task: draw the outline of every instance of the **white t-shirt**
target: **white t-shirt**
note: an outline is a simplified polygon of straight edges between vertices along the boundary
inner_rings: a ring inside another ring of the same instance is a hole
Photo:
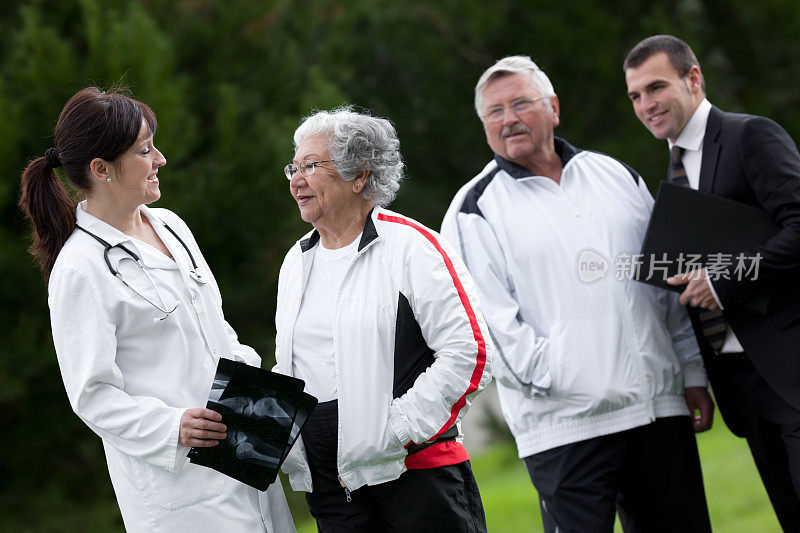
[[[333,332],[336,313],[337,294],[348,267],[356,254],[360,240],[360,235],[347,246],[337,249],[327,249],[320,243],[315,255],[293,333],[293,354],[292,359],[293,375],[306,381],[305,392],[314,396],[321,402],[337,399],[338,395],[333,340]]]

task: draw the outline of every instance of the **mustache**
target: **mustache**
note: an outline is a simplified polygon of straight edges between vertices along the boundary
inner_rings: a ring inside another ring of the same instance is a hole
[[[501,132],[501,137],[504,138],[512,134],[519,133],[530,133],[530,129],[523,124],[519,123],[515,123],[504,127]]]

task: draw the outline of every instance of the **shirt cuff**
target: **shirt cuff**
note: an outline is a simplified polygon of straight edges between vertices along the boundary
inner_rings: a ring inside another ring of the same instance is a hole
[[[721,302],[714,288],[713,284],[710,279],[709,274],[707,270],[705,270],[705,277],[706,281],[710,288],[713,297],[716,303],[720,310],[724,310],[724,307]]]
[[[405,416],[397,405],[397,399],[390,405],[389,412],[389,418],[390,426],[394,435],[397,440],[396,444],[403,447],[412,441],[408,422]]]

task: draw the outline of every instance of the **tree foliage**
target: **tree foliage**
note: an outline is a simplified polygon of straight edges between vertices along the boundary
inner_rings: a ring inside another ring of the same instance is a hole
[[[762,114],[776,119],[796,138],[800,131],[800,62],[800,8],[795,1],[695,0],[533,2],[458,0],[388,2],[384,0],[241,0],[229,3],[204,0],[33,0],[5,3],[0,22],[0,272],[2,350],[0,360],[0,405],[12,418],[1,465],[0,514],[33,531],[62,531],[102,522],[90,512],[66,515],[68,509],[114,508],[99,441],[71,413],[63,391],[50,336],[44,283],[27,251],[30,233],[16,205],[20,172],[28,159],[42,154],[50,146],[57,114],[70,95],[88,84],[123,84],[155,109],[160,123],[155,141],[169,161],[160,175],[163,197],[158,204],[178,212],[192,228],[219,281],[228,318],[244,342],[256,347],[268,367],[272,359],[277,271],[286,249],[310,228],[298,218],[281,168],[292,156],[291,136],[301,117],[317,110],[349,103],[392,119],[397,126],[409,177],[393,207],[436,228],[455,190],[487,163],[490,154],[472,104],[474,85],[481,72],[498,58],[517,53],[531,55],[551,77],[561,102],[562,124],[557,132],[578,146],[606,152],[637,167],[653,188],[666,170],[665,149],[636,121],[626,97],[621,62],[629,47],[653,33],[675,33],[691,43],[703,65],[710,100],[724,109]]]

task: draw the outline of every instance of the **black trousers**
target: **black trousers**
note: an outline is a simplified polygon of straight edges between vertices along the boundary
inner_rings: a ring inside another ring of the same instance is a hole
[[[621,523],[625,532],[711,532],[698,453],[693,428],[688,416],[661,418],[646,426],[557,447],[525,458],[526,467],[539,494],[544,530],[548,533],[601,533],[613,531],[615,511],[619,512]]]
[[[312,414],[302,431],[303,440],[312,474],[313,491],[305,494],[310,513],[316,520],[320,533],[383,533],[412,531],[443,533],[486,533],[486,524],[480,494],[468,461],[453,465],[417,470],[408,470],[396,480],[376,485],[366,486],[351,492],[349,503],[344,489],[339,482],[336,464],[337,448],[337,406],[335,401],[321,403]]]
[[[747,441],[758,470],[781,527],[788,532],[800,532],[800,412],[786,402],[771,389],[744,354],[739,355],[721,354],[715,362],[716,378],[726,380],[727,393],[736,399],[736,416]]]

